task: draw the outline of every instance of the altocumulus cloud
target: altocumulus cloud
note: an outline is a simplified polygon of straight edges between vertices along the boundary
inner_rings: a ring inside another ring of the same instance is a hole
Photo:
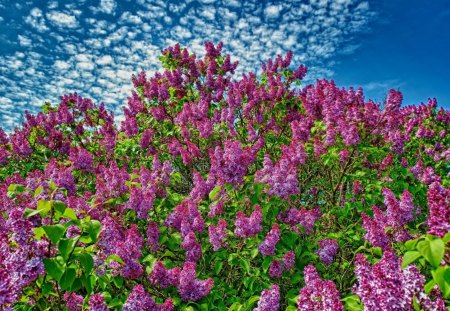
[[[0,125],[10,130],[22,121],[24,111],[36,112],[45,101],[57,102],[59,95],[72,92],[104,102],[120,116],[122,107],[131,91],[130,76],[143,68],[151,72],[158,69],[158,57],[162,48],[177,42],[194,52],[202,54],[204,41],[224,42],[224,50],[240,62],[238,74],[248,70],[258,71],[260,62],[290,50],[294,52],[294,64],[305,63],[310,69],[307,78],[310,82],[318,77],[331,77],[333,73],[334,56],[338,53],[352,53],[359,46],[353,40],[354,36],[366,30],[369,21],[374,15],[367,1],[353,0],[242,1],[232,0],[217,1],[209,0],[192,1],[114,0],[87,1],[81,0],[70,3],[63,1],[18,1],[0,0],[0,24],[2,44],[0,62]]]

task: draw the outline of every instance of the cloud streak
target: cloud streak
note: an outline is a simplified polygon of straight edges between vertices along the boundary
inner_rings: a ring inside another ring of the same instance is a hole
[[[75,4],[53,1],[42,7],[24,4],[20,9],[5,5],[0,6],[1,26],[16,28],[7,34],[12,42],[0,58],[0,124],[9,129],[19,124],[25,108],[36,113],[44,101],[57,102],[60,95],[74,91],[104,103],[118,115],[131,89],[130,76],[143,68],[150,71],[158,70],[158,57],[161,49],[177,42],[194,52],[203,54],[203,41],[224,42],[224,50],[240,62],[239,71],[258,70],[262,61],[293,49],[295,64],[304,63],[310,67],[309,81],[319,77],[332,77],[333,57],[338,53],[352,53],[358,46],[352,41],[353,36],[367,29],[367,25],[373,14],[367,1],[353,0],[343,0],[277,1],[265,4],[259,1],[181,1],[169,4],[164,1],[138,0],[135,4],[128,1],[103,0],[99,1],[80,1]],[[6,12],[12,9],[22,18],[14,19]]]

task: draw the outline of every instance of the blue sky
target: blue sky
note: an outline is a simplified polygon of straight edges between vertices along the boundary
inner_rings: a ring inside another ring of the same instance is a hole
[[[232,60],[240,60],[239,72],[259,70],[261,61],[289,50],[294,52],[293,65],[304,63],[310,68],[306,83],[319,78],[334,79],[339,86],[363,86],[367,97],[380,101],[391,87],[404,92],[404,104],[420,103],[430,97],[436,97],[440,105],[450,109],[450,36],[450,23],[444,21],[450,18],[450,1],[438,0],[429,1],[403,0],[388,1],[344,0],[253,1],[228,0],[170,1],[138,0],[19,1],[0,0],[0,126],[10,129],[22,121],[24,109],[35,113],[46,100],[56,104],[59,95],[75,91],[84,96],[103,102],[119,116],[131,89],[130,75],[143,68],[150,72],[158,70],[158,57],[161,49],[177,42],[202,55],[204,41],[224,42],[224,50],[232,55]]]

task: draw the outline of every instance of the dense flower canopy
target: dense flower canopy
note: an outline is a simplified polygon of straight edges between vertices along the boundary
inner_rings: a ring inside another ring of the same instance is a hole
[[[333,81],[319,80],[314,84],[301,87],[300,83],[307,70],[303,65],[291,69],[292,52],[263,64],[261,76],[250,72],[234,78],[237,65],[222,50],[222,44],[207,43],[202,59],[175,44],[162,51],[161,60],[164,69],[150,77],[143,71],[132,77],[134,88],[124,109],[124,120],[117,126],[112,112],[77,94],[63,95],[58,105],[45,104],[41,113],[27,116],[23,126],[8,134],[0,129],[0,305],[2,309],[21,308],[84,310],[198,310],[220,309],[293,310],[413,310],[417,306],[427,310],[444,310],[450,296],[449,269],[450,217],[450,112],[437,108],[436,99],[417,106],[402,107],[402,93],[392,89],[383,104],[366,100],[362,90],[338,88]]]

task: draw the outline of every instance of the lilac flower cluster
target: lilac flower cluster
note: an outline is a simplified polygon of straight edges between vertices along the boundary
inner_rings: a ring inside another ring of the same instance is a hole
[[[269,232],[266,236],[265,240],[258,246],[258,249],[261,254],[265,256],[273,256],[275,253],[275,249],[276,245],[280,239],[281,237],[281,231],[278,224],[274,224]]]
[[[339,292],[336,288],[336,286],[331,280],[321,280],[315,267],[311,265],[309,265],[304,268],[304,278],[306,286],[301,289],[298,300],[298,310],[303,311],[317,310],[318,311],[342,311],[344,310],[342,302],[340,300],[340,296]]]
[[[186,235],[191,231],[195,231],[201,233],[205,230],[204,220],[197,207],[196,201],[189,198],[183,201],[183,202],[176,206],[173,212],[169,214],[164,223],[166,226],[174,228],[182,233],[182,238]]]
[[[394,252],[390,250],[385,250],[382,259],[371,266],[364,255],[360,254],[357,255],[355,265],[355,272],[358,282],[354,289],[354,293],[358,295],[363,303],[365,310],[413,310],[413,297],[419,297],[423,305],[430,304],[430,299],[423,291],[425,279],[415,266],[410,266],[404,269],[401,268],[401,259],[397,258]],[[433,308],[426,310],[445,310],[445,304],[440,296],[438,297]]]
[[[262,231],[262,227],[261,223],[263,219],[262,211],[260,205],[255,205],[254,210],[250,216],[251,217],[246,217],[244,213],[240,211],[236,212],[235,228],[234,232],[235,236],[245,238],[251,237]]]
[[[141,168],[137,180],[140,186],[134,185],[131,186],[129,201],[126,203],[126,207],[136,211],[137,218],[143,219],[147,218],[148,211],[152,209],[154,200],[158,196],[163,197],[167,194],[165,189],[170,183],[170,174],[172,170],[170,163],[167,161],[162,165],[158,158],[155,156],[151,172],[143,166]],[[136,181],[134,178],[133,181]]]
[[[257,307],[252,311],[277,311],[279,310],[280,298],[280,289],[278,285],[271,285],[270,289],[265,289],[262,291]]]
[[[415,208],[412,199],[411,195],[406,189],[403,193],[400,200],[397,199],[392,191],[385,187],[383,190],[384,201],[386,208],[386,212],[385,214],[377,207],[373,205],[372,210],[375,218],[371,219],[367,214],[362,213],[363,225],[363,229],[367,231],[363,237],[374,245],[382,248],[386,248],[390,247],[391,235],[394,240],[404,242],[410,238],[410,235],[408,231],[405,227],[413,218],[415,212]],[[386,233],[386,228],[390,228]]]
[[[255,181],[264,183],[270,186],[268,193],[271,195],[276,195],[282,198],[287,197],[291,195],[297,194],[299,190],[298,185],[298,171],[295,165],[291,165],[290,161],[282,157],[274,166],[269,156],[270,155],[265,155],[263,166],[262,170],[258,171],[256,175]]]
[[[318,254],[321,260],[325,263],[329,265],[334,261],[334,257],[335,257],[339,249],[339,245],[336,239],[323,239],[318,241],[319,249],[319,250],[315,253]]]
[[[133,287],[131,292],[128,296],[126,301],[122,307],[122,311],[173,311],[174,307],[172,299],[168,298],[162,305],[157,305],[150,295],[147,293],[142,285],[137,285]]]
[[[274,278],[280,278],[282,275],[283,271],[283,267],[282,263],[278,260],[274,259],[269,266],[269,275]]]
[[[227,183],[235,185],[243,183],[243,178],[247,171],[247,167],[255,161],[255,151],[249,149],[243,148],[239,141],[225,141],[223,150],[218,146],[214,151],[210,151],[211,166],[210,170],[210,174],[215,176],[218,179],[220,183]]]
[[[82,148],[76,148],[72,147],[70,148],[69,159],[75,169],[78,169],[85,170],[91,172],[93,171],[93,160],[92,156],[86,149]]]
[[[82,311],[83,307],[84,298],[82,296],[75,293],[71,293],[67,292],[64,295],[64,299],[66,302],[66,304],[65,305],[68,310],[69,311]]]
[[[185,235],[183,240],[181,246],[186,252],[186,260],[190,262],[195,262],[201,258],[202,252],[202,248],[201,244],[197,242],[196,236],[194,232],[190,231],[187,235]]]
[[[7,220],[0,216],[0,309],[6,308],[14,303],[21,296],[23,288],[29,285],[36,280],[38,276],[44,274],[43,258],[47,255],[48,242],[41,240],[38,241],[34,239],[33,225],[29,220],[22,217],[24,211],[19,208],[9,210]]]
[[[278,215],[278,219],[283,222],[292,226],[294,230],[299,231],[297,225],[301,225],[303,228],[306,234],[311,234],[313,228],[316,221],[322,214],[320,209],[321,208],[317,207],[309,211],[305,207],[300,210],[296,208],[291,208],[285,212],[283,212]]]
[[[450,187],[448,188],[443,187],[439,182],[435,182],[428,186],[428,193],[427,200],[430,213],[427,223],[429,227],[428,233],[441,237],[441,238],[450,231]]]
[[[291,250],[287,252],[286,252],[282,259],[283,263],[284,269],[288,270],[292,269],[292,268],[295,264],[295,253]]]
[[[151,273],[148,277],[149,281],[154,285],[158,285],[162,288],[166,288],[172,286],[178,287],[181,270],[181,267],[175,267],[171,269],[167,269],[161,261],[157,261],[154,265]]]
[[[150,251],[155,252],[159,247],[159,242],[160,232],[159,227],[157,223],[153,221],[148,222],[147,233],[147,240],[146,244],[149,248]]]
[[[125,182],[129,180],[129,175],[126,170],[126,168],[119,169],[116,161],[111,161],[108,168],[101,164],[99,165],[98,170],[96,184],[96,194],[98,198],[105,200],[118,197],[127,192],[128,188]]]
[[[108,311],[109,309],[107,305],[105,304],[104,300],[105,298],[99,293],[98,293],[91,295],[91,297],[89,299],[89,311]]]
[[[143,239],[136,225],[132,225],[128,230],[124,230],[114,219],[108,216],[102,220],[102,228],[99,237],[98,245],[101,251],[97,254],[98,258],[103,260],[112,254],[116,254],[124,261],[125,265],[121,267],[114,262],[111,263],[112,267],[120,273],[124,278],[134,279],[140,277],[143,273],[143,266],[137,261],[141,256],[141,251],[143,244]]]
[[[186,262],[183,264],[183,268],[180,274],[179,291],[180,296],[183,301],[196,301],[200,299],[209,294],[215,282],[211,278],[204,280],[200,280],[196,278],[196,264],[192,262]]]
[[[227,223],[225,219],[220,219],[218,222],[217,227],[213,224],[210,225],[208,229],[210,243],[213,245],[213,250],[216,251],[226,244],[225,240],[227,235],[226,229],[227,227]]]

